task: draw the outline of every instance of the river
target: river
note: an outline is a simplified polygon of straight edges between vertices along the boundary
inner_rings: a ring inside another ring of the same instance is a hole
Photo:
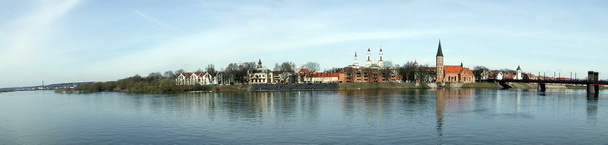
[[[156,94],[134,94],[109,92],[85,94],[58,94],[51,91],[29,91],[0,93],[0,144],[6,144],[603,144],[608,143],[608,93],[602,92],[597,96],[587,96],[585,90],[549,90],[542,94],[532,90],[456,89],[411,89],[406,90],[326,91],[256,92],[220,93]]]

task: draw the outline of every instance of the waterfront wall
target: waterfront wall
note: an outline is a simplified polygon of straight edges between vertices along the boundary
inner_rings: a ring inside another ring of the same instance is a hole
[[[236,92],[247,91],[251,91],[251,86],[249,85],[223,85],[219,86],[213,86],[211,89],[211,91],[216,92]]]
[[[425,83],[418,83],[420,84],[412,83],[340,83],[339,86],[339,90],[354,90],[375,89],[418,89],[431,88]]]
[[[296,83],[292,84],[252,84],[251,86],[251,90],[254,91],[258,91],[277,90],[337,90],[339,85],[338,83],[309,83],[299,84]]]
[[[309,84],[263,84],[241,85],[213,86],[211,91],[218,92],[249,91],[253,91],[298,90],[355,90],[378,89],[432,89],[437,88],[436,83],[313,83]],[[503,88],[496,83],[482,82],[484,83],[447,83],[443,86],[446,88],[477,88],[498,89]],[[580,89],[585,87],[578,86],[555,84],[547,84],[547,89]],[[509,83],[515,89],[536,89],[537,84],[518,83]],[[603,89],[608,87],[600,87]]]

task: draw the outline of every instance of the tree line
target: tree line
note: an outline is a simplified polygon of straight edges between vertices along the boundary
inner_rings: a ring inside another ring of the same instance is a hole
[[[198,85],[188,86],[184,86],[176,85],[175,77],[176,77],[175,73],[171,71],[167,71],[163,76],[160,72],[151,73],[146,77],[142,77],[138,75],[133,76],[118,80],[117,81],[99,82],[84,84],[75,87],[70,89],[59,89],[55,92],[67,93],[81,92],[102,92],[106,91],[119,92],[147,93],[178,93],[192,91],[207,91],[212,88],[209,86]],[[181,72],[179,70],[175,72]]]

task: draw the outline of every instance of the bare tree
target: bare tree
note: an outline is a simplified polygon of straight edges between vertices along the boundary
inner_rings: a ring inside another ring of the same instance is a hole
[[[304,69],[308,69],[311,72],[315,72],[320,70],[320,64],[316,62],[307,62],[306,64],[302,65],[303,70]]]
[[[393,64],[392,61],[384,61],[384,67],[387,68],[393,68]]]
[[[184,73],[184,70],[182,69],[177,70],[175,71],[175,75],[178,75]]]
[[[295,65],[293,62],[283,62],[283,63],[279,65],[279,70],[277,71],[283,72],[294,71]]]
[[[206,69],[207,73],[214,74],[216,72],[215,67],[213,64],[209,64]]]
[[[165,78],[169,78],[174,77],[175,73],[174,75],[173,71],[166,71],[166,73],[165,71],[163,75]]]

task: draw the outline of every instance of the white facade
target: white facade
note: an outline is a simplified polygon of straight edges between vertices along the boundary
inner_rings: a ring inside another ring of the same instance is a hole
[[[516,71],[517,71],[515,79],[518,80],[522,80],[523,78],[522,73],[522,71],[519,65],[517,69]]]
[[[261,60],[262,59],[260,59],[256,68],[256,70],[246,72],[248,73],[249,84],[260,84],[273,83],[274,81],[274,74],[268,69],[264,67],[263,66]]]
[[[503,78],[503,73],[501,72],[499,72],[496,77],[496,80],[502,80]]]
[[[218,84],[217,82],[213,82],[214,79],[220,79],[215,77],[209,73],[201,72],[197,72],[193,73],[181,73],[176,79],[176,84],[179,85],[213,85]]]
[[[368,68],[374,65],[376,65],[380,67],[380,68],[384,68],[383,55],[382,49],[380,49],[379,54],[379,60],[372,60],[371,57],[371,50],[368,48],[366,59],[366,63],[365,67],[369,67]]]
[[[311,80],[311,82],[320,83],[332,83],[339,82],[339,78],[337,77],[312,77]]]

